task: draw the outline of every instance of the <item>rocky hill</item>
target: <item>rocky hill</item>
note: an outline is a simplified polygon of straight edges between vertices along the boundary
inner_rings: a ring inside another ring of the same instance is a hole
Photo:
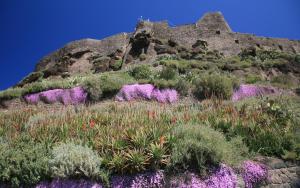
[[[101,40],[86,39],[72,42],[42,59],[37,65],[34,71],[13,87],[0,92],[0,188],[28,187],[43,188],[67,188],[71,187],[98,188],[108,187],[117,188],[216,188],[289,187],[296,188],[300,186],[300,41],[267,38],[233,32],[219,12],[207,14],[194,24],[171,27],[165,22],[140,21],[133,33],[123,33]]]
[[[233,32],[220,12],[208,13],[195,23],[173,27],[169,26],[167,21],[158,22],[140,21],[137,25],[134,32],[130,33],[122,33],[101,40],[89,39],[85,39],[71,42],[62,48],[52,53],[40,60],[36,66],[34,73],[17,85],[21,86],[27,83],[37,81],[41,76],[45,78],[57,76],[66,77],[77,74],[105,72],[111,70],[118,70],[125,67],[129,64],[136,63],[152,63],[160,56],[168,54],[185,59],[206,60],[215,56],[226,57],[234,56],[240,54],[244,49],[253,48],[295,54],[300,53],[300,41],[296,41],[285,39],[280,39],[265,37],[260,37],[250,34],[246,34]],[[299,64],[294,64],[291,69],[297,69],[296,72],[299,73]],[[208,50],[210,58],[205,56]]]

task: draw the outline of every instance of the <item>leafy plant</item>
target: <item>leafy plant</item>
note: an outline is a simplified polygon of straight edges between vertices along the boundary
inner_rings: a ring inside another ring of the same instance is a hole
[[[177,73],[176,69],[174,69],[170,67],[164,67],[162,71],[160,73],[160,78],[162,79],[169,80],[173,80],[177,77]]]
[[[221,163],[224,163],[230,165],[237,165],[245,156],[245,151],[240,151],[241,147],[237,147],[237,140],[233,143],[227,141],[222,133],[204,125],[186,124],[188,125],[180,125],[174,130],[174,134],[176,138],[176,141],[174,145],[172,150],[171,161],[171,168],[182,170],[192,169],[197,171],[203,174],[205,174],[209,168],[217,166]]]
[[[196,79],[193,84],[194,84],[193,93],[196,98],[201,99],[215,97],[224,99],[228,99],[232,96],[234,84],[231,78],[218,74],[213,74],[211,75],[203,75]]]
[[[144,64],[142,65],[140,65],[135,67],[130,71],[130,75],[136,79],[150,79],[150,78],[152,74],[152,73],[149,66],[148,66]]]
[[[182,79],[179,79],[179,80],[175,86],[176,91],[178,91],[181,96],[187,96],[189,93],[190,87],[191,87],[189,82],[184,79],[180,78]]]
[[[261,81],[262,81],[262,80],[261,76],[253,74],[248,74],[245,78],[245,82],[249,84],[253,84],[258,82]]]
[[[90,101],[98,101],[102,98],[103,92],[101,86],[101,80],[99,78],[95,77],[84,81],[83,86],[85,90],[88,94],[88,97]]]
[[[161,167],[169,165],[170,161],[170,155],[168,155],[166,149],[163,144],[154,143],[156,144],[151,143],[153,144],[150,145],[149,152],[150,163],[153,169],[160,169]]]
[[[127,150],[125,154],[126,159],[126,163],[125,167],[129,173],[135,173],[143,171],[146,169],[146,165],[148,165],[148,158],[144,153],[142,150],[136,149],[129,149],[131,150]]]
[[[49,162],[51,170],[52,177],[57,178],[69,178],[76,177],[97,178],[100,173],[101,158],[93,150],[86,146],[77,145],[72,142],[68,143],[63,143],[59,145],[54,147],[52,151],[52,157]]]
[[[35,185],[41,181],[48,179],[50,176],[48,163],[49,157],[49,150],[47,146],[43,143],[34,143],[30,138],[26,136],[19,137],[19,139],[12,143],[1,143],[0,150],[0,184],[6,184],[12,187],[30,187]]]
[[[112,64],[110,65],[113,70],[116,71],[121,69],[123,62],[122,60],[117,60]]]

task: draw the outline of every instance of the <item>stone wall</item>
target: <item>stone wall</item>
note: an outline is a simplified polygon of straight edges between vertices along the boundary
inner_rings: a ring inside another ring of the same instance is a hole
[[[299,188],[300,186],[300,165],[292,162],[284,161],[280,159],[273,158],[267,157],[260,157],[256,159],[262,163],[266,164],[268,168],[268,180],[262,183],[259,187],[264,188]]]

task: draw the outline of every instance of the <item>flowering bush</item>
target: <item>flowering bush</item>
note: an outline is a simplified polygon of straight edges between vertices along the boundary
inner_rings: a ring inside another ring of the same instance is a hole
[[[178,94],[176,90],[170,89],[164,89],[160,90],[154,87],[153,85],[149,84],[135,84],[131,85],[127,85],[123,86],[119,93],[116,96],[116,100],[121,101],[129,101],[139,99],[152,100],[150,99],[163,103],[169,102],[170,103],[176,102],[178,99]]]
[[[36,188],[100,188],[105,187],[100,184],[89,181],[83,180],[64,180],[56,179],[58,180],[54,180],[51,182],[43,182],[37,185]]]
[[[74,87],[76,88],[68,89],[57,89],[45,91],[39,93],[33,94],[29,94],[24,96],[24,99],[27,103],[32,104],[36,104],[41,101],[51,104],[58,102],[65,104],[65,105],[70,104],[75,104],[84,103],[86,100],[87,95],[85,91],[84,91],[82,87]]]
[[[238,89],[234,91],[232,98],[232,101],[237,101],[241,100],[245,98],[259,96],[265,95],[278,93],[278,91],[276,88],[272,87],[262,86],[258,86],[254,85],[242,84]]]
[[[164,186],[164,175],[163,171],[158,171],[154,172],[149,172],[141,174],[139,174],[135,176],[116,176],[112,178],[111,185],[112,188],[128,188],[126,187],[135,188],[153,188],[151,187],[159,188]]]
[[[186,188],[232,188],[236,187],[237,183],[237,177],[233,170],[229,167],[223,164],[221,164],[220,168],[214,173],[206,179],[204,180],[201,179],[194,174],[192,173],[188,175],[189,177],[189,181],[184,181],[176,179],[171,181],[170,183],[170,187],[175,188],[175,187]]]
[[[255,184],[260,182],[266,179],[268,174],[267,172],[267,168],[263,165],[262,164],[256,163],[252,161],[245,161],[243,165],[243,174],[242,174],[245,184],[246,188],[252,188]]]

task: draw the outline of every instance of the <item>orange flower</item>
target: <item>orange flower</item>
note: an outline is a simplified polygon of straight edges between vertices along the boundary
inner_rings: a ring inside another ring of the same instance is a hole
[[[148,118],[151,119],[155,119],[156,115],[155,111],[148,111]]]
[[[163,145],[165,142],[165,137],[163,136],[161,136],[159,142],[160,145]]]
[[[189,114],[185,113],[184,115],[184,119],[186,122],[190,120],[190,118]]]
[[[17,132],[18,131],[20,130],[20,126],[17,124],[14,125],[14,126]]]
[[[95,124],[96,124],[94,120],[90,120],[90,128],[94,128]]]
[[[173,118],[172,116],[171,123],[174,124],[177,122],[177,118],[174,116]]]
[[[83,131],[86,131],[87,129],[86,125],[84,123],[82,126]]]

